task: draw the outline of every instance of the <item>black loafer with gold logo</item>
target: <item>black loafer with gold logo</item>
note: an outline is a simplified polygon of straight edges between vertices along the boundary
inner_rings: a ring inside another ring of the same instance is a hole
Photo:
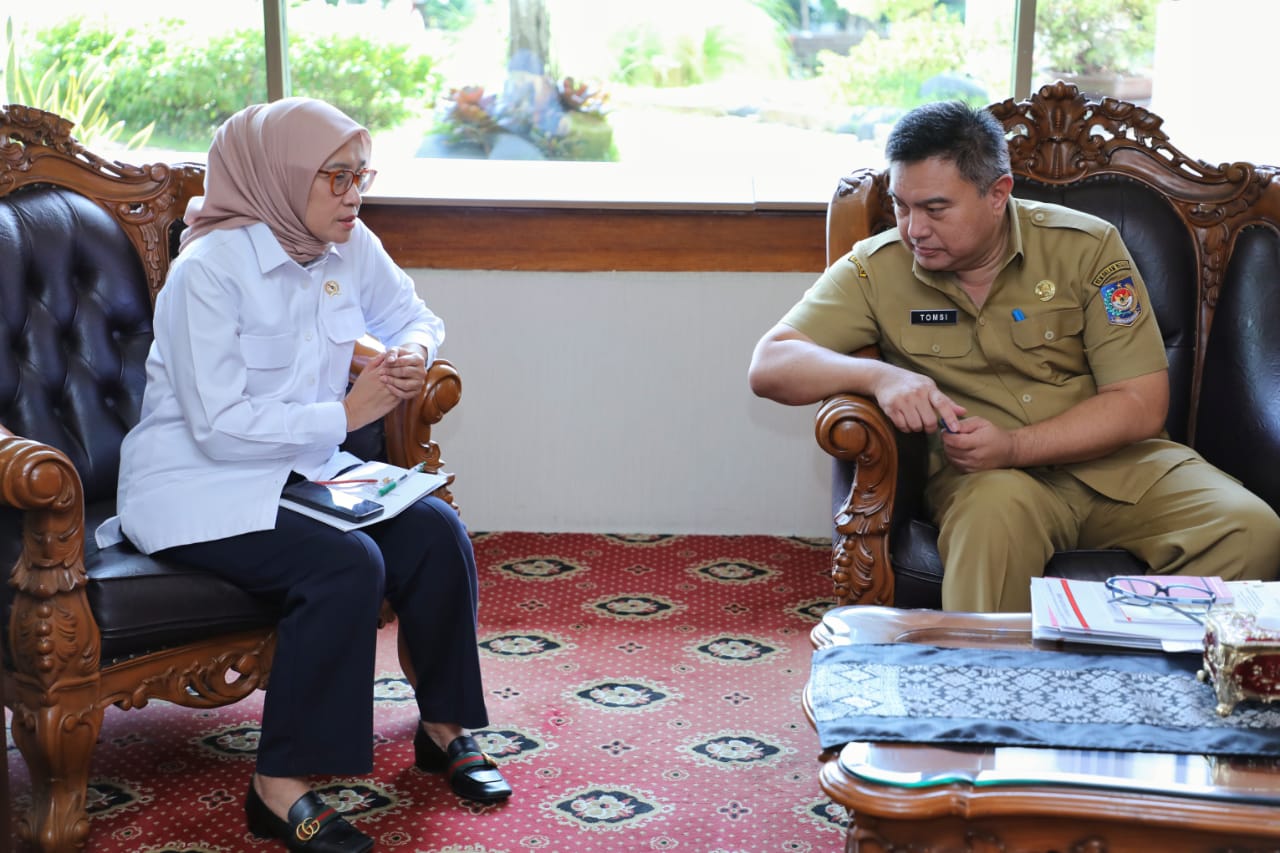
[[[419,725],[414,742],[416,767],[429,772],[448,772],[451,789],[461,798],[482,803],[498,802],[511,797],[512,789],[492,759],[482,751],[472,737],[464,735],[454,739],[445,750],[441,750]]]
[[[288,850],[309,853],[367,853],[373,849],[373,840],[357,830],[313,792],[306,793],[291,806],[287,818],[283,820],[273,813],[262,800],[251,780],[245,806],[249,829],[256,837],[276,839],[284,843]]]

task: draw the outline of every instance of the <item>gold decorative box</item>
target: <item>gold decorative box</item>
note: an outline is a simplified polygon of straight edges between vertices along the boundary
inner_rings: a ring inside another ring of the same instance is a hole
[[[1258,614],[1216,605],[1206,616],[1203,661],[1204,668],[1198,673],[1199,680],[1212,682],[1217,700],[1216,712],[1223,717],[1229,715],[1239,702],[1252,699],[1268,702],[1280,701],[1280,631],[1269,620],[1259,621]]]

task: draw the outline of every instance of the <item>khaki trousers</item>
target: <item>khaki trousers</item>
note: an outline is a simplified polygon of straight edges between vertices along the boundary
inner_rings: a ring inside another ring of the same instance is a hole
[[[942,599],[945,610],[1026,612],[1030,610],[1030,578],[1040,576],[1053,553],[1060,550],[1121,548],[1132,553],[1155,573],[1219,576],[1226,580],[1275,579],[1280,568],[1280,518],[1266,503],[1223,472],[1201,459],[1190,460],[1171,469],[1136,504],[1121,503],[1099,494],[1060,468],[1005,469],[963,474],[947,466],[929,482],[926,500],[940,531],[939,549],[944,568]]]

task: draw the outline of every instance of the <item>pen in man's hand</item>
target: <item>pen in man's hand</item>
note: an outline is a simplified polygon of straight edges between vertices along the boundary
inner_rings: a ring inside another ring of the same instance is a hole
[[[421,462],[404,472],[400,477],[393,481],[387,483],[380,487],[377,492],[378,496],[384,496],[395,488],[399,483],[408,478],[411,474],[421,472],[425,467],[426,462]]]

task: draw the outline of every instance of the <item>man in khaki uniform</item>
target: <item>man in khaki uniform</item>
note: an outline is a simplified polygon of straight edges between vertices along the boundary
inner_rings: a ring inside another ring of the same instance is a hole
[[[926,105],[902,117],[888,139],[889,175],[898,228],[860,241],[846,258],[832,265],[756,347],[748,377],[756,394],[789,404],[809,404],[841,391],[871,395],[901,431],[928,433],[931,452],[926,501],[940,528],[939,547],[944,566],[943,605],[948,610],[1025,611],[1030,607],[1030,577],[1039,576],[1055,549],[1124,548],[1158,572],[1273,580],[1280,562],[1280,519],[1269,506],[1189,448],[1162,437],[1169,396],[1165,350],[1144,282],[1113,225],[1065,207],[1014,200],[1004,129],[990,113],[953,102]],[[870,344],[879,345],[884,361],[845,355]]]

